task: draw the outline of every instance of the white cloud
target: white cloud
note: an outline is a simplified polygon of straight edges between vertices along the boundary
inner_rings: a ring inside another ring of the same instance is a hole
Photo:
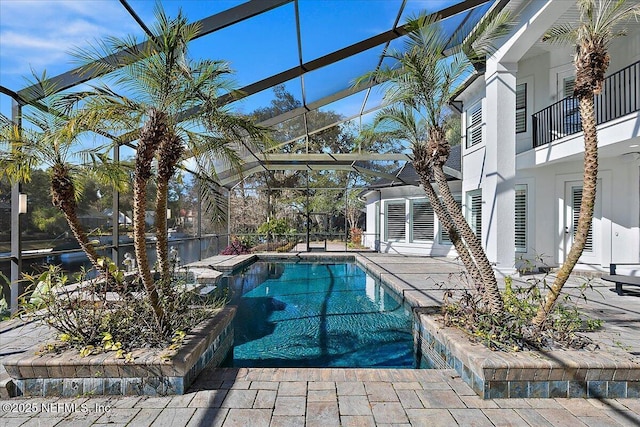
[[[46,68],[49,75],[54,75],[73,68],[72,59],[68,52],[74,47],[85,46],[90,42],[108,35],[121,36],[134,32],[141,32],[133,20],[118,2],[107,0],[73,0],[69,1],[57,0],[1,0],[0,5],[0,62],[1,66],[0,77],[2,84],[18,90],[24,83],[21,76],[31,75],[31,68],[39,73]]]

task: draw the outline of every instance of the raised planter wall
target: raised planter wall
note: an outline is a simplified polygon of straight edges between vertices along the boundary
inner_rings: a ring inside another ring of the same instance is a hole
[[[416,347],[429,366],[436,368],[446,367],[455,369],[466,383],[482,398],[636,398],[640,397],[640,364],[633,362],[621,352],[611,348],[599,351],[585,351],[563,350],[509,353],[493,351],[481,344],[470,342],[467,336],[459,329],[442,326],[434,315],[439,312],[439,308],[416,309],[414,329]]]
[[[236,310],[232,305],[222,309],[213,317],[205,321],[186,336],[183,344],[169,360],[163,360],[164,349],[133,350],[134,362],[128,362],[115,358],[113,351],[81,358],[77,351],[67,351],[60,354],[22,354],[6,358],[3,363],[7,372],[14,379],[14,396],[63,396],[67,397],[85,395],[173,395],[184,394],[202,370],[208,366],[219,366],[233,347],[234,336],[232,323]]]

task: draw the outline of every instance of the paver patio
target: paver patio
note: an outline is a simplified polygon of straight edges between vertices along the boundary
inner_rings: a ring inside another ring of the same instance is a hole
[[[0,400],[0,426],[54,425],[61,426],[119,425],[140,426],[305,426],[358,426],[381,425],[446,426],[454,425],[521,426],[593,426],[640,425],[640,399],[480,399],[454,370],[337,369],[259,368],[206,369],[185,395],[168,397],[139,397],[15,398]],[[619,296],[611,291],[613,286],[594,279],[594,290],[588,290],[585,309],[605,321],[605,328],[595,335],[602,348],[611,346],[624,351],[632,361],[640,355],[640,301],[637,294]],[[406,285],[405,293],[429,306],[442,300],[442,282],[449,272],[459,271],[460,267],[455,261],[368,253],[361,255],[393,279]],[[52,331],[14,320],[0,325],[0,359],[41,343],[52,336]],[[583,277],[576,276],[571,279],[566,291],[577,296]]]

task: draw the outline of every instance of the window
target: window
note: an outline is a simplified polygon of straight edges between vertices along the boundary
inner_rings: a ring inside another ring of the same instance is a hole
[[[573,94],[575,86],[575,76],[571,76],[563,79],[563,96],[564,98],[569,97],[573,97]]]
[[[516,133],[522,133],[527,131],[527,83],[516,85]]]
[[[527,185],[517,185],[515,192],[515,246],[516,252],[527,252]]]
[[[467,148],[474,146],[482,142],[482,108],[481,103],[479,103],[467,111]]]
[[[374,236],[375,242],[375,250],[379,252],[380,238],[381,240],[380,233],[380,215],[381,211],[380,206],[380,201],[376,201],[374,205],[375,217],[375,238]]]
[[[386,233],[385,237],[387,241],[401,241],[405,240],[406,234],[405,229],[406,207],[404,202],[391,202],[386,204],[386,228],[385,226]]]
[[[434,214],[433,209],[427,200],[412,200],[411,237],[411,241],[434,241]]]
[[[482,231],[482,190],[478,189],[467,193],[467,219],[471,228],[476,235],[481,239]]]
[[[445,244],[450,244],[452,243],[447,229],[443,226],[441,222],[439,223],[440,235],[440,243]],[[460,210],[462,209],[462,204],[461,200],[456,200],[457,205]]]
[[[582,194],[583,190],[582,187],[572,187],[572,218],[573,234],[573,238],[575,238],[575,234],[577,230],[580,211],[580,207],[582,198]],[[593,252],[593,221],[588,232],[586,243],[585,242],[584,252]]]

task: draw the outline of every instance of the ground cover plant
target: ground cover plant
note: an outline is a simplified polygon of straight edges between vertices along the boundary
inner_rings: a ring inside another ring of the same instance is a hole
[[[215,292],[201,297],[194,285],[187,285],[186,274],[172,274],[172,288],[177,291],[171,296],[170,308],[167,312],[167,321],[171,326],[172,334],[169,338],[157,327],[153,310],[144,294],[144,289],[133,274],[128,277],[111,262],[104,260],[106,270],[113,274],[114,281],[120,285],[118,292],[107,291],[103,278],[88,278],[87,271],[80,272],[73,280],[57,266],[52,265],[38,275],[24,275],[29,284],[18,316],[24,319],[39,320],[56,330],[58,340],[42,347],[41,351],[48,352],[75,349],[83,356],[105,352],[114,352],[115,357],[131,359],[131,350],[143,348],[177,348],[188,331],[214,314],[227,303],[224,295]],[[161,300],[169,303],[167,296],[160,293]]]
[[[585,333],[601,329],[602,321],[588,317],[581,309],[579,303],[587,300],[585,294],[586,289],[594,290],[590,279],[585,279],[578,289],[578,296],[564,295],[549,314],[544,330],[538,331],[531,322],[544,300],[545,294],[553,279],[548,272],[541,276],[529,276],[524,283],[516,282],[509,275],[504,279],[505,287],[502,293],[505,310],[500,316],[495,316],[486,308],[481,293],[469,287],[460,291],[446,290],[442,312],[445,325],[459,328],[467,333],[471,340],[480,342],[492,350],[514,352],[526,350],[574,349],[595,349],[599,347]]]

